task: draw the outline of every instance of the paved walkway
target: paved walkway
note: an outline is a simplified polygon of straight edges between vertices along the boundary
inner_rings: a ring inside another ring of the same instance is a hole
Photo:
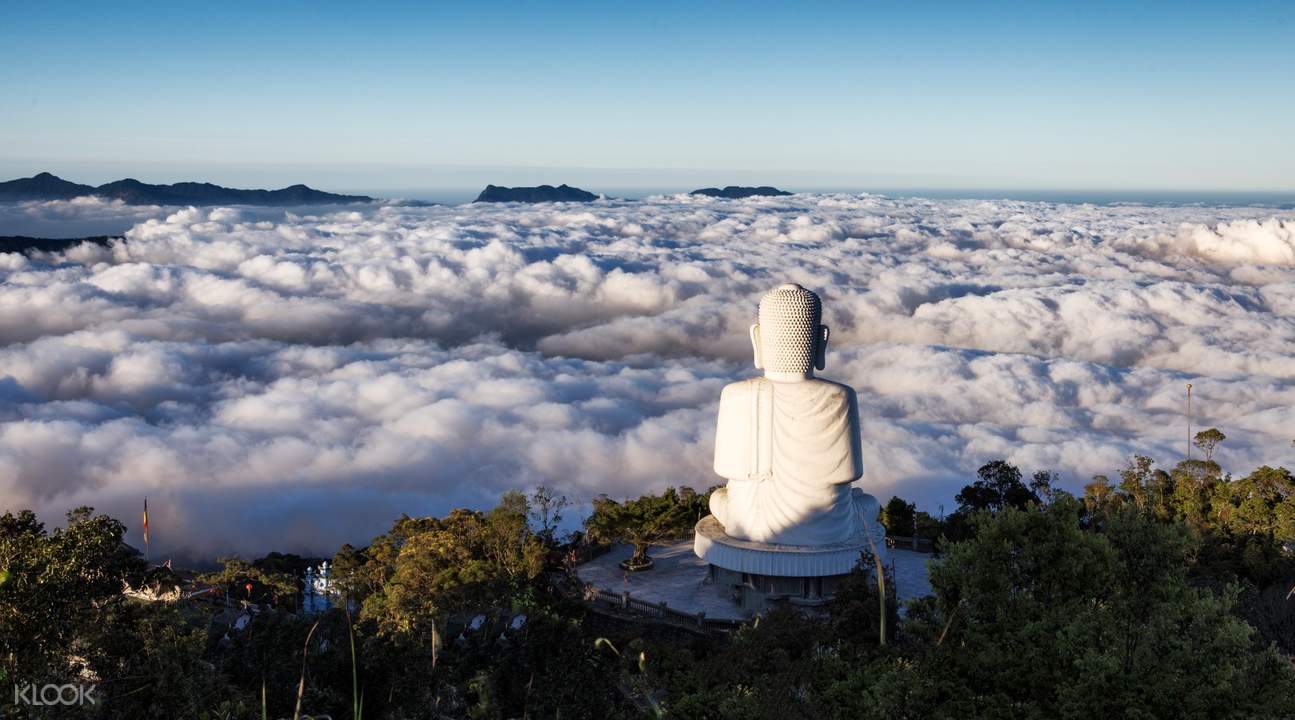
[[[934,556],[929,553],[922,553],[911,550],[895,548],[887,548],[888,562],[893,562],[898,599],[902,601],[931,594],[932,590],[929,580],[928,563]]]
[[[628,573],[619,567],[620,562],[629,558],[632,553],[632,545],[616,545],[608,552],[578,567],[576,571],[581,580],[604,590],[616,593],[627,591],[636,598],[653,603],[666,602],[671,607],[690,613],[705,612],[707,617],[719,619],[743,619],[744,615],[740,607],[732,601],[720,596],[715,587],[704,583],[708,573],[706,563],[692,553],[692,540],[652,548],[649,554],[655,563],[653,569],[636,573]],[[898,596],[901,601],[930,593],[926,562],[933,556],[908,550],[889,549],[887,563],[894,562]]]

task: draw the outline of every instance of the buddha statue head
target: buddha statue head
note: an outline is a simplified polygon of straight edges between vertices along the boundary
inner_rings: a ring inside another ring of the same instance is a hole
[[[828,327],[821,323],[822,308],[819,296],[795,283],[785,283],[765,295],[759,303],[758,323],[751,326],[750,332],[754,353],[754,367],[764,370],[767,378],[777,381],[792,382],[812,378],[814,369],[822,370],[825,365],[825,353],[829,335]]]

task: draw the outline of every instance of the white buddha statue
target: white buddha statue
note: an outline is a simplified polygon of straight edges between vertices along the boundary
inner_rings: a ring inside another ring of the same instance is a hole
[[[713,469],[729,482],[711,495],[710,510],[730,537],[764,543],[810,546],[856,541],[877,522],[877,500],[850,485],[863,475],[856,393],[848,386],[814,377],[814,369],[823,370],[829,331],[821,322],[821,301],[816,294],[796,284],[782,284],[764,296],[759,304],[758,323],[750,328],[756,367],[764,370],[764,377],[729,384],[721,395]]]

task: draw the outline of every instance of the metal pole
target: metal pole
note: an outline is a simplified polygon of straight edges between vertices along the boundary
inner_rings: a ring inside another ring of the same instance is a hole
[[[1191,461],[1191,396],[1192,384],[1188,383],[1186,386],[1187,390],[1187,460]]]

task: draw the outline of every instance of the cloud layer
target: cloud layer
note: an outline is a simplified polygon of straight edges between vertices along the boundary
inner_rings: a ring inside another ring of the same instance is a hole
[[[1109,206],[800,195],[732,201],[676,196],[572,206],[383,207],[312,214],[227,209],[154,209],[136,219],[124,243],[29,259],[0,254],[0,498],[5,508],[32,507],[51,517],[84,502],[132,520],[148,494],[155,549],[178,554],[280,550],[331,552],[341,541],[363,542],[400,513],[441,512],[456,505],[489,506],[502,490],[548,484],[584,501],[603,491],[619,497],[679,484],[708,487],[715,407],[722,384],[752,374],[746,332],[761,293],[780,281],[797,281],[822,293],[833,340],[825,376],[855,385],[862,405],[867,490],[885,499],[895,492],[935,511],[990,458],[1060,471],[1071,488],[1143,451],[1170,465],[1184,452],[1183,389],[1192,381],[1200,426],[1217,425],[1229,435],[1220,456],[1232,470],[1289,462],[1295,429],[1295,214],[1266,208]],[[56,210],[83,224],[121,215],[121,207],[68,204]]]

